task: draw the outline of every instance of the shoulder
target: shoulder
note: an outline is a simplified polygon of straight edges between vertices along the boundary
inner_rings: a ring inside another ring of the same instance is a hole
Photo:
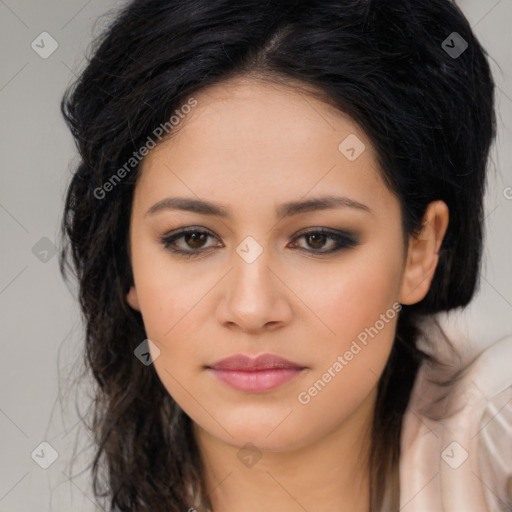
[[[488,346],[467,363],[460,372],[447,379],[446,367],[442,370],[426,363],[420,368],[403,421],[400,466],[400,495],[402,512],[425,512],[429,510],[495,512],[510,512],[512,506],[512,336],[508,336]]]
[[[466,379],[468,390],[465,397],[470,404],[475,404],[474,408],[476,415],[474,419],[476,430],[474,434],[479,439],[479,452],[480,472],[490,510],[503,511],[512,511],[512,335],[495,343],[481,353],[475,362],[474,367],[469,370]]]

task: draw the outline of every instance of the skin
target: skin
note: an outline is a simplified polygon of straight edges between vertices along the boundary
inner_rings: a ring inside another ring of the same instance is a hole
[[[378,381],[393,345],[397,316],[389,320],[356,356],[307,404],[299,403],[298,394],[309,389],[350,347],[359,334],[372,325],[396,303],[412,304],[421,300],[428,291],[438,260],[438,252],[448,224],[448,209],[442,201],[431,202],[424,216],[424,230],[404,247],[399,202],[382,181],[370,141],[358,125],[340,111],[301,91],[240,77],[194,95],[198,102],[169,140],[164,140],[145,158],[134,195],[130,228],[130,245],[134,283],[127,296],[129,305],[142,313],[147,336],[161,350],[153,365],[164,386],[194,423],[194,431],[206,468],[206,486],[215,511],[369,511],[369,475],[365,463]],[[230,388],[203,368],[232,354],[258,355],[267,351],[308,367],[297,377],[274,390],[248,394]],[[369,207],[373,213],[349,207],[312,211],[286,218],[276,218],[275,207],[281,203],[328,195],[346,196]],[[223,203],[233,214],[228,218],[168,209],[146,215],[147,210],[160,200],[174,195]],[[320,227],[357,233],[359,244],[325,256],[317,254],[335,246],[335,240],[295,236]],[[160,239],[187,225],[211,232],[210,236],[199,241],[181,237],[174,245],[186,251],[207,251],[190,260],[165,248]],[[367,147],[355,161],[349,161],[337,148],[349,134],[355,134]],[[264,251],[249,264],[235,250],[250,235]],[[258,461],[249,467],[236,456],[248,441]]]

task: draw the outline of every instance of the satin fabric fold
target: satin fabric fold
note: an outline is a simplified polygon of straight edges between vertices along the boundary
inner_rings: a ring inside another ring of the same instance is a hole
[[[403,421],[400,464],[400,512],[512,512],[511,486],[512,482],[512,336],[508,336],[486,348],[467,368],[460,379],[447,386],[440,386],[435,381],[446,371],[424,363],[420,368]]]

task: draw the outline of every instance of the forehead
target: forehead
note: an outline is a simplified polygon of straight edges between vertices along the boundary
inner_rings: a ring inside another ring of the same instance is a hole
[[[322,136],[326,131],[337,132],[336,136],[351,133],[356,134],[362,139],[367,137],[355,121],[342,111],[314,96],[304,87],[313,91],[309,85],[292,83],[280,84],[247,77],[238,77],[200,91],[193,96],[197,101],[197,105],[185,118],[181,128],[186,126],[198,136],[205,134],[218,140],[224,135],[232,142],[236,141],[238,145],[245,143],[249,146],[252,137],[257,138],[258,142],[287,146],[294,143],[312,141]],[[174,136],[179,139],[181,130]]]
[[[372,144],[359,125],[346,114],[301,89],[244,78],[237,78],[200,91],[192,97],[198,102],[183,118],[170,138],[159,144],[144,160],[139,186],[152,196],[149,200],[158,201],[166,189],[206,198],[214,195],[227,204],[239,201],[249,201],[254,208],[264,195],[271,203],[296,200],[304,196],[325,195],[337,190],[360,202],[385,198],[386,188],[381,178]],[[362,153],[355,159],[349,159],[344,152],[346,139]]]

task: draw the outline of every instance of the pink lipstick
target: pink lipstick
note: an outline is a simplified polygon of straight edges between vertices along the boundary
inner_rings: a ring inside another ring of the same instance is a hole
[[[207,367],[218,379],[235,389],[242,391],[255,393],[262,392],[274,389],[291,380],[302,372],[307,367],[305,367],[273,354],[262,354],[254,359],[241,353],[221,360]]]

